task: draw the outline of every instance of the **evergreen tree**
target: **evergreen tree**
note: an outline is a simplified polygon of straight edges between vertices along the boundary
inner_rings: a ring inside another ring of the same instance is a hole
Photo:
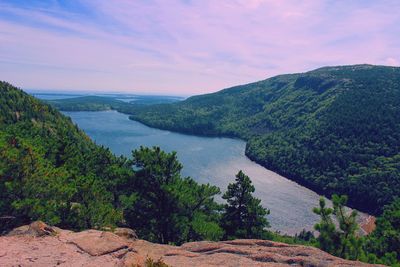
[[[382,215],[376,219],[376,228],[374,232],[370,235],[368,237],[366,246],[368,251],[376,254],[377,256],[386,258],[390,256],[395,258],[392,262],[398,262],[400,267],[400,202],[400,198],[398,198],[390,205],[386,206]],[[387,264],[391,264],[391,260],[384,263]]]
[[[362,250],[362,240],[356,237],[356,231],[358,227],[356,220],[357,212],[353,210],[349,215],[345,210],[345,206],[347,202],[347,196],[339,196],[334,194],[332,197],[333,203],[333,208],[327,208],[324,198],[321,198],[319,204],[319,208],[314,208],[312,211],[321,217],[321,221],[315,225],[315,229],[320,233],[317,239],[319,247],[323,250],[336,256],[354,260],[359,258]],[[331,217],[333,213],[339,225],[339,229],[337,229]]]
[[[137,193],[132,196],[126,195],[121,198],[124,208],[124,214],[129,226],[137,230],[142,238],[161,243],[172,243],[179,244],[189,240],[218,239],[222,236],[222,230],[218,224],[218,204],[214,202],[213,197],[220,192],[218,187],[207,185],[199,185],[193,179],[181,177],[180,173],[182,166],[177,159],[176,152],[166,153],[158,147],[149,148],[142,147],[132,152],[135,172],[132,187]]]
[[[240,238],[263,238],[266,232],[265,228],[270,226],[265,216],[270,212],[260,205],[261,200],[254,197],[252,194],[255,190],[249,177],[240,171],[236,176],[235,183],[228,184],[228,189],[225,193],[222,198],[226,200],[227,202],[222,218],[222,226],[225,231],[225,238],[229,239]]]
[[[361,239],[357,238],[356,231],[359,227],[356,221],[357,216],[357,212],[354,210],[348,214],[345,210],[345,206],[347,202],[348,198],[344,195],[340,196],[334,194],[332,198],[334,209],[334,213],[339,223],[339,229],[338,234],[340,239],[338,255],[339,257],[356,260],[360,256],[362,243]]]
[[[321,217],[321,221],[313,227],[319,232],[319,236],[317,238],[318,244],[321,249],[327,252],[332,254],[336,254],[336,245],[338,241],[338,236],[336,232],[335,226],[331,217],[332,212],[333,214],[333,209],[326,207],[325,199],[322,196],[319,201],[319,208],[313,208],[313,212]]]

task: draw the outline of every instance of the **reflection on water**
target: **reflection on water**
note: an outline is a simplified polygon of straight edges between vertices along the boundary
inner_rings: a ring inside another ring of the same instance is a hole
[[[115,153],[131,157],[131,151],[141,146],[158,146],[167,151],[177,151],[178,158],[184,166],[183,175],[190,176],[199,182],[217,185],[224,191],[229,183],[233,181],[237,172],[242,169],[252,180],[256,189],[255,195],[262,200],[263,206],[271,210],[271,214],[267,217],[273,229],[286,233],[293,234],[300,231],[304,228],[310,230],[319,218],[312,213],[312,208],[318,205],[319,195],[251,161],[244,155],[245,147],[244,141],[227,138],[215,138],[192,136],[180,134],[148,127],[138,122],[129,120],[127,115],[112,111],[102,112],[63,112],[67,115],[97,143],[107,146]]]

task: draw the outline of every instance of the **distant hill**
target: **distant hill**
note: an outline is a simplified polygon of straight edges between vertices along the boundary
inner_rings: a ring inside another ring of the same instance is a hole
[[[368,65],[327,67],[304,73],[283,75],[250,84],[229,88],[215,93],[191,97],[182,102],[149,106],[131,110],[131,118],[154,127],[192,134],[239,137],[247,141],[246,155],[264,166],[319,192],[326,194],[339,193],[349,195],[351,205],[366,212],[379,213],[384,206],[400,195],[400,68]]]
[[[180,101],[184,99],[183,97],[167,96],[138,95],[118,96],[103,96],[105,95],[98,96],[95,95],[91,96],[83,96],[59,99],[49,100],[45,101],[58,109],[65,111],[100,111],[113,109],[118,110],[122,112],[126,112],[131,111],[135,108],[134,106],[152,105],[156,104],[173,103]]]
[[[115,108],[119,108],[126,105],[130,105],[130,104],[113,98],[98,96],[80,96],[82,97],[66,98],[67,99],[47,100],[46,102],[59,109],[65,111],[98,111],[109,110]]]

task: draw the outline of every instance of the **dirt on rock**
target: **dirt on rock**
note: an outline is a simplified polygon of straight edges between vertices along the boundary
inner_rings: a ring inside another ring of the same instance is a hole
[[[145,261],[148,257],[156,261],[160,259],[169,266],[192,266],[196,267],[205,266],[317,266],[325,267],[334,266],[376,266],[354,261],[345,260],[335,257],[316,248],[296,245],[292,245],[264,240],[256,240],[252,239],[214,242],[204,241],[187,243],[180,246],[161,245],[137,239],[134,231],[126,228],[117,230],[116,233],[106,231],[90,230],[79,232],[70,231],[48,226],[41,222],[36,222],[28,226],[19,227],[6,236],[0,236],[0,266],[4,267],[13,266],[100,266],[145,266]]]

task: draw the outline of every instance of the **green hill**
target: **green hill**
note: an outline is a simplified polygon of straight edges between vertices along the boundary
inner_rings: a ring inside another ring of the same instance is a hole
[[[189,240],[220,239],[224,232],[219,225],[219,213],[222,207],[214,201],[214,196],[220,192],[219,188],[206,184],[197,184],[192,178],[180,176],[182,166],[177,160],[176,153],[167,153],[157,148],[141,148],[132,152],[132,158],[116,157],[109,150],[94,143],[65,116],[55,109],[5,82],[0,82],[0,235],[12,227],[38,220],[42,220],[52,225],[78,230],[84,229],[121,226],[133,228],[142,238],[162,243],[181,243]]]
[[[65,111],[99,111],[110,110],[116,107],[121,107],[125,105],[131,105],[122,101],[117,100],[113,98],[104,97],[96,96],[82,96],[80,97],[68,98],[64,99],[50,100],[45,101],[58,109]]]
[[[132,95],[130,99],[128,96],[128,100],[122,101],[124,98],[120,98],[117,94],[116,96],[85,96],[61,99],[51,100],[45,101],[58,109],[65,111],[100,111],[113,109],[118,110],[122,112],[132,112],[133,109],[145,105],[151,105],[165,103],[173,103],[179,101],[183,99],[182,97],[166,96],[138,95]],[[126,100],[127,96],[123,96]]]
[[[400,195],[400,68],[368,65],[356,65],[352,66],[326,67],[305,73],[282,75],[258,82],[226,89],[216,93],[191,97],[184,101],[176,103],[151,106],[133,110],[131,118],[154,127],[193,134],[210,135],[220,135],[238,137],[247,141],[246,155],[266,167],[317,191],[325,194],[340,193],[349,195],[351,205],[368,212],[379,213],[384,205],[392,202],[395,197]]]
[[[66,117],[53,108],[5,82],[0,83],[0,214],[15,218],[12,222],[17,225],[40,219],[49,223],[72,229],[82,229],[117,223],[122,219],[121,210],[116,206],[117,196],[110,190],[115,182],[133,174],[124,158],[115,158],[109,150],[96,145]],[[5,226],[1,220],[1,227]]]

